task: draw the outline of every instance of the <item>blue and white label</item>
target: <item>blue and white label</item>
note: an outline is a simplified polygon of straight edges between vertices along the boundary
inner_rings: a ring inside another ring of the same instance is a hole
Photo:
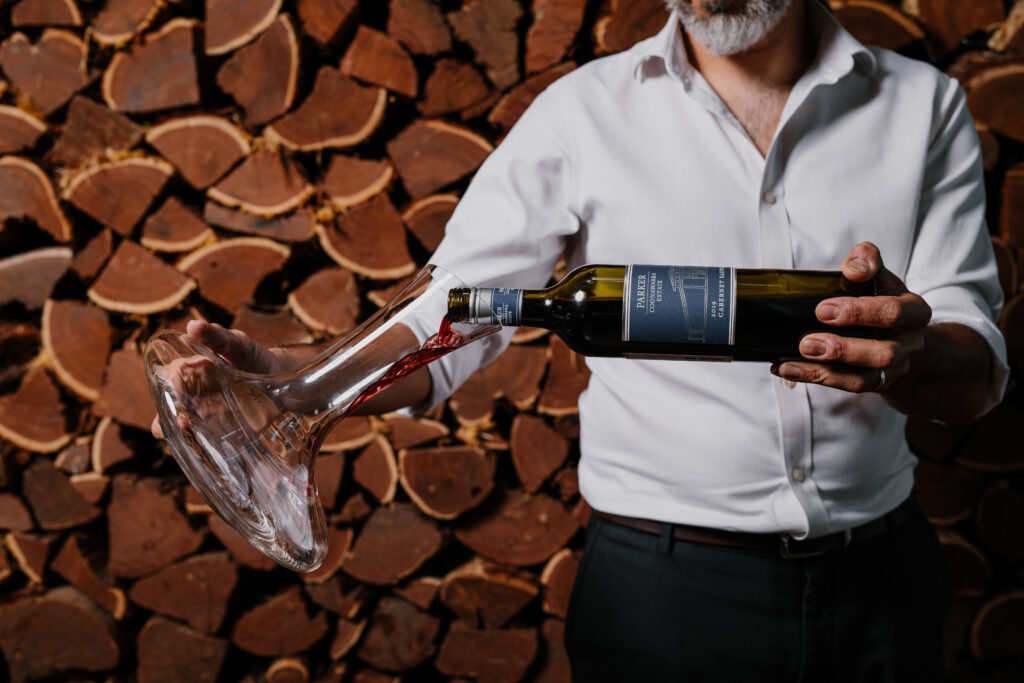
[[[496,324],[504,326],[520,326],[520,311],[522,299],[522,290],[510,288],[479,289],[481,300],[478,304],[478,318],[481,309],[490,311],[490,324]]]
[[[632,265],[627,268],[623,305],[623,341],[729,345],[734,343],[735,289],[735,269],[727,267],[709,267]]]

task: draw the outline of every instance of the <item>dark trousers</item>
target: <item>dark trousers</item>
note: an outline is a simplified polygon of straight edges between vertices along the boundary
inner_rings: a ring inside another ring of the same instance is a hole
[[[687,681],[800,682],[910,682],[943,680],[942,633],[947,601],[945,563],[934,532],[916,505],[911,518],[892,530],[825,555],[804,559],[785,559],[771,553],[721,547],[660,537],[591,515],[584,550],[572,590],[565,626],[565,642],[575,683]]]

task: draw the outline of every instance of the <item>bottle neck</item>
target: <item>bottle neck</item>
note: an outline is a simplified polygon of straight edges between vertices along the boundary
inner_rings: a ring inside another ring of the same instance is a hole
[[[497,324],[505,326],[541,325],[545,318],[546,303],[543,296],[544,290],[500,288],[473,288],[459,291],[459,295],[449,298],[449,314],[455,322],[465,321],[480,324]]]

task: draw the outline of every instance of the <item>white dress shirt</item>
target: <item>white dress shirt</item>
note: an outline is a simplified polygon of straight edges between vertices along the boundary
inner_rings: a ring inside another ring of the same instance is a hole
[[[985,219],[980,147],[959,85],[929,65],[859,43],[815,2],[808,5],[819,45],[816,60],[791,90],[768,154],[763,158],[745,131],[687,58],[676,15],[659,34],[623,53],[592,61],[557,81],[540,95],[478,172],[448,223],[444,240],[431,260],[475,286],[544,287],[563,248],[569,265],[637,263],[752,268],[837,269],[851,247],[865,239],[879,246],[885,265],[932,306],[934,322],[958,322],[975,329],[990,343],[996,360],[988,407],[1000,400],[1007,377],[1005,344],[994,322],[1003,301]],[[636,517],[753,532],[788,532],[799,538],[842,530],[868,521],[895,507],[911,493],[915,462],[903,435],[906,418],[873,394],[855,394],[817,385],[787,383],[769,373],[768,364],[589,358],[590,384],[580,399],[580,493],[594,509]],[[514,330],[507,329],[432,364],[433,404],[440,402],[475,370],[498,356]]]

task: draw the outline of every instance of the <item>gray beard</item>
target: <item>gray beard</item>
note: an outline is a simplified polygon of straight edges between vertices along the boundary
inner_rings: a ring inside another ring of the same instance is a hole
[[[735,10],[740,0],[719,0],[709,3],[707,9],[711,16],[697,16],[691,3],[699,0],[664,0],[668,9],[676,11],[688,34],[707,49],[713,56],[726,56],[743,52],[763,40],[778,24],[793,0],[750,0],[742,10]]]

